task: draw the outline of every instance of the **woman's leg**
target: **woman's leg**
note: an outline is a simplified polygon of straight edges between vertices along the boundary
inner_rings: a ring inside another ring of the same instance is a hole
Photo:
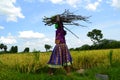
[[[53,75],[53,68],[49,68],[48,74],[51,75]]]
[[[64,66],[65,71],[66,70],[68,76],[70,73],[70,66]]]

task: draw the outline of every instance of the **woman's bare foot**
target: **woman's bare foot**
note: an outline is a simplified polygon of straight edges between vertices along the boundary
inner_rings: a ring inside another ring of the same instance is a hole
[[[54,74],[52,73],[47,73],[51,76]]]
[[[71,73],[66,73],[67,76],[71,75]]]

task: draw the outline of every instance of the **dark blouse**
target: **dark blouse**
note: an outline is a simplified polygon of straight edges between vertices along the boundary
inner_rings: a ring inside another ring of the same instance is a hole
[[[62,28],[58,28],[56,31],[56,38],[54,39],[59,40],[60,40],[60,45],[62,43],[66,43],[65,39],[66,31]]]

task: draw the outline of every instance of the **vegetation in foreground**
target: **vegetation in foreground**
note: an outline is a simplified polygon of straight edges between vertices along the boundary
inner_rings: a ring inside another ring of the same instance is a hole
[[[75,51],[71,52],[73,59],[74,63],[73,61],[72,71],[70,76],[66,76],[65,71],[62,69],[58,69],[56,70],[54,75],[52,76],[51,76],[47,74],[48,70],[48,68],[46,64],[49,58],[50,54],[51,53],[37,53],[19,54],[1,54],[0,57],[0,80],[96,80],[95,76],[97,73],[104,74],[108,75],[110,80],[120,80],[120,60],[120,50],[118,49],[113,49],[112,51],[110,50],[101,50],[83,51]],[[80,69],[81,68],[85,69],[85,72],[81,74],[77,72],[76,71]]]

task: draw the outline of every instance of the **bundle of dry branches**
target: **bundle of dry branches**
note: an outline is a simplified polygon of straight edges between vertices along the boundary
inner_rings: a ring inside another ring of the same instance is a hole
[[[55,19],[57,15],[61,16],[60,17],[61,22],[62,21],[64,25],[70,25],[83,26],[78,23],[75,23],[75,21],[79,21],[79,20],[87,22],[89,22],[88,18],[91,16],[88,17],[79,15],[75,15],[75,14],[70,12],[69,10],[65,10],[62,14],[59,14],[55,15],[51,17],[45,17],[44,16],[43,21],[45,24],[46,25],[50,26],[56,23]]]

